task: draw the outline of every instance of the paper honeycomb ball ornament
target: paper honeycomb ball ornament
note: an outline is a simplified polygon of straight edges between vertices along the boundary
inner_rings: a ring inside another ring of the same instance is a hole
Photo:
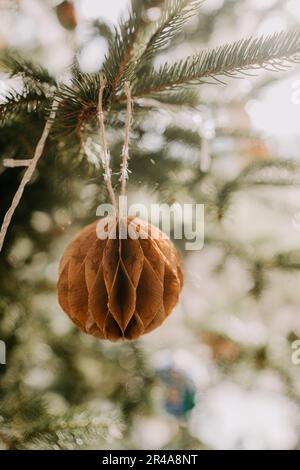
[[[126,218],[121,225],[115,218],[107,217],[84,228],[69,244],[60,262],[58,286],[58,299],[62,308],[81,330],[98,338],[114,341],[125,339],[133,340],[159,327],[169,315],[177,303],[183,282],[179,256],[172,242],[155,227],[137,218]],[[127,238],[120,236],[123,224],[128,231]],[[104,238],[103,234],[110,234]],[[138,234],[138,238],[131,235]]]

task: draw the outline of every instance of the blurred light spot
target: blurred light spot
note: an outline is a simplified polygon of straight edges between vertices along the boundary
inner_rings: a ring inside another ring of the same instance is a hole
[[[54,219],[56,223],[60,225],[64,225],[69,224],[70,220],[70,216],[68,212],[64,209],[59,209],[55,211],[54,215]]]
[[[94,39],[84,46],[78,55],[79,66],[82,71],[86,73],[95,73],[100,69],[107,51],[107,43],[104,38],[99,37]]]
[[[157,352],[153,357],[152,362],[155,369],[160,370],[169,368],[173,368],[184,371],[189,375],[197,386],[202,388],[208,386],[210,379],[205,363],[198,356],[187,351],[183,349],[177,349],[173,351],[166,349]]]
[[[224,4],[224,0],[210,0],[209,2],[205,2],[202,7],[204,11],[210,12],[218,9],[222,8],[223,4]]]
[[[116,22],[119,18],[121,9],[126,11],[126,8],[129,4],[128,0],[110,0],[105,2],[97,0],[78,0],[78,7],[82,13],[85,18],[89,19],[93,19],[101,17],[111,21]]]
[[[109,435],[112,440],[119,439],[123,438],[122,437],[122,433],[119,428],[117,424],[113,424],[109,426]]]
[[[263,10],[269,8],[277,2],[277,0],[264,0],[263,2],[260,0],[251,0],[253,9]]]
[[[191,432],[212,449],[253,450],[266,450],[293,449],[297,442],[297,414],[296,405],[281,394],[258,390],[247,391],[232,383],[224,382],[209,391],[199,407],[193,413],[191,421]]]
[[[66,412],[68,408],[68,404],[65,398],[61,395],[55,392],[49,391],[47,391],[44,395],[45,402],[47,403],[47,409],[50,414],[56,416],[58,416]]]
[[[160,111],[159,113],[155,112],[153,113],[149,113],[147,118],[141,123],[141,127],[144,131],[148,131],[152,130],[155,131],[155,134],[163,134],[165,131],[168,125],[172,124],[172,118],[169,113],[164,111]],[[159,119],[158,117],[159,114]]]
[[[299,22],[300,20],[300,5],[299,0],[291,0],[287,2],[286,7],[289,12],[295,17],[296,17]]]
[[[31,255],[33,250],[33,245],[30,239],[26,238],[19,238],[13,246],[11,250],[9,255],[9,259],[13,264],[17,264],[22,261],[23,261]]]
[[[215,135],[215,123],[213,119],[206,119],[201,128],[201,132],[200,132],[203,137],[207,139],[212,139]]]
[[[286,28],[287,27],[287,23],[282,16],[283,15],[276,14],[278,15],[274,15],[268,18],[264,21],[261,24],[257,32],[258,35],[262,34],[265,35],[274,33],[282,30]]]
[[[228,335],[232,339],[240,343],[259,346],[265,344],[268,336],[268,332],[265,326],[259,322],[253,321],[243,321],[237,318],[233,317],[228,317],[224,330]]]
[[[197,150],[194,150],[179,142],[171,142],[168,146],[167,153],[169,158],[171,158],[178,161],[181,161],[198,162],[199,158],[199,154]]]
[[[37,361],[45,361],[51,358],[52,356],[52,350],[48,344],[44,343],[38,343],[33,346],[33,348],[34,354]]]
[[[295,214],[292,220],[293,225],[296,231],[299,232],[300,232],[300,212],[299,212]]]
[[[160,150],[164,144],[164,139],[162,135],[158,135],[153,133],[145,133],[140,142],[140,145],[143,150],[147,151],[156,152]]]
[[[135,356],[129,353],[124,353],[119,357],[118,361],[121,367],[125,369],[126,370],[132,370],[135,368],[136,364],[136,360]]]
[[[248,93],[250,92],[252,88],[252,84],[250,80],[246,79],[242,79],[244,80],[240,80],[236,85],[237,85],[239,90],[243,93]]]
[[[160,417],[148,418],[143,417],[143,419],[137,420],[134,429],[134,433],[136,438],[139,443],[141,448],[148,449],[160,449],[169,442],[178,429],[176,423],[167,420]]]
[[[300,80],[295,80],[292,84],[292,91],[293,89],[292,96],[292,104],[297,105],[299,105],[300,103]]]
[[[31,369],[26,376],[24,380],[25,383],[30,386],[34,388],[42,390],[48,388],[51,384],[53,380],[53,374],[48,370],[41,368],[36,368],[38,367]]]
[[[19,16],[17,20],[14,24],[14,33],[10,37],[10,45],[13,47],[34,48],[36,40],[36,30],[35,23],[33,19],[27,16]]]
[[[52,223],[52,221],[49,215],[43,212],[37,211],[32,214],[31,220],[31,224],[34,229],[39,232],[44,233],[48,231],[51,227]]]
[[[161,9],[158,7],[152,7],[154,8],[149,8],[146,12],[146,18],[151,21],[156,21],[160,18],[161,14]]]
[[[50,263],[47,267],[45,271],[45,277],[49,280],[54,282],[57,280],[58,266],[58,262],[53,262],[55,263]]]
[[[50,320],[51,328],[53,332],[55,335],[64,337],[67,334],[74,328],[74,326],[67,315],[66,315],[57,307],[55,310],[55,315],[51,315]]]
[[[296,106],[292,101],[293,93],[293,80],[289,79],[269,88],[262,100],[250,100],[246,106],[246,110],[251,119],[253,128],[256,130],[265,132],[268,134],[278,137],[286,137],[299,136],[300,132],[299,126],[300,118],[300,106]]]

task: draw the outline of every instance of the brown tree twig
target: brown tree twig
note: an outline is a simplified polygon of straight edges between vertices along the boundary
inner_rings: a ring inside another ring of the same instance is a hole
[[[56,114],[57,104],[56,100],[54,100],[52,106],[51,112],[49,117],[46,123],[42,134],[35,149],[33,158],[30,161],[30,163],[24,174],[20,184],[16,193],[14,197],[10,207],[6,213],[1,227],[0,236],[0,252],[1,252],[4,242],[6,234],[12,219],[14,213],[21,199],[26,185],[31,179],[36,167],[39,160],[43,153],[44,147],[51,128]]]
[[[125,196],[126,190],[126,184],[128,177],[128,169],[129,151],[129,147],[130,127],[132,116],[132,105],[131,94],[130,89],[128,83],[125,83],[125,92],[127,99],[127,109],[126,114],[125,131],[125,135],[124,144],[122,152],[121,175],[120,179],[121,185],[121,196]]]
[[[112,185],[111,174],[110,161],[110,157],[107,145],[106,138],[104,118],[103,107],[103,95],[107,82],[107,78],[102,78],[101,80],[98,99],[98,118],[100,133],[100,142],[102,149],[103,157],[102,162],[103,160],[104,173],[106,184],[111,201],[115,209],[117,209],[117,205],[114,190]]]
[[[32,159],[4,159],[3,162],[3,166],[5,166],[7,168],[26,167],[28,167],[31,163]]]

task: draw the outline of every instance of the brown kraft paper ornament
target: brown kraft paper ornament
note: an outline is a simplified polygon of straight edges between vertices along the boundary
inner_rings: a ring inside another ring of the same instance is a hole
[[[179,256],[171,240],[158,229],[144,221],[136,218],[123,219],[123,224],[116,219],[107,217],[86,227],[80,231],[67,247],[60,263],[58,286],[58,297],[60,305],[79,329],[98,338],[114,341],[125,339],[133,340],[159,327],[177,304],[183,280]],[[120,226],[128,230],[127,238],[120,237]],[[138,237],[130,235],[136,233]]]

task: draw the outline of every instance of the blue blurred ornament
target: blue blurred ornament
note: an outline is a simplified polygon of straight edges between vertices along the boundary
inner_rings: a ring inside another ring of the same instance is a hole
[[[171,366],[160,370],[159,374],[166,386],[166,389],[164,401],[164,409],[170,414],[179,418],[186,417],[195,405],[196,389],[195,385],[191,377],[184,371],[173,366]]]

